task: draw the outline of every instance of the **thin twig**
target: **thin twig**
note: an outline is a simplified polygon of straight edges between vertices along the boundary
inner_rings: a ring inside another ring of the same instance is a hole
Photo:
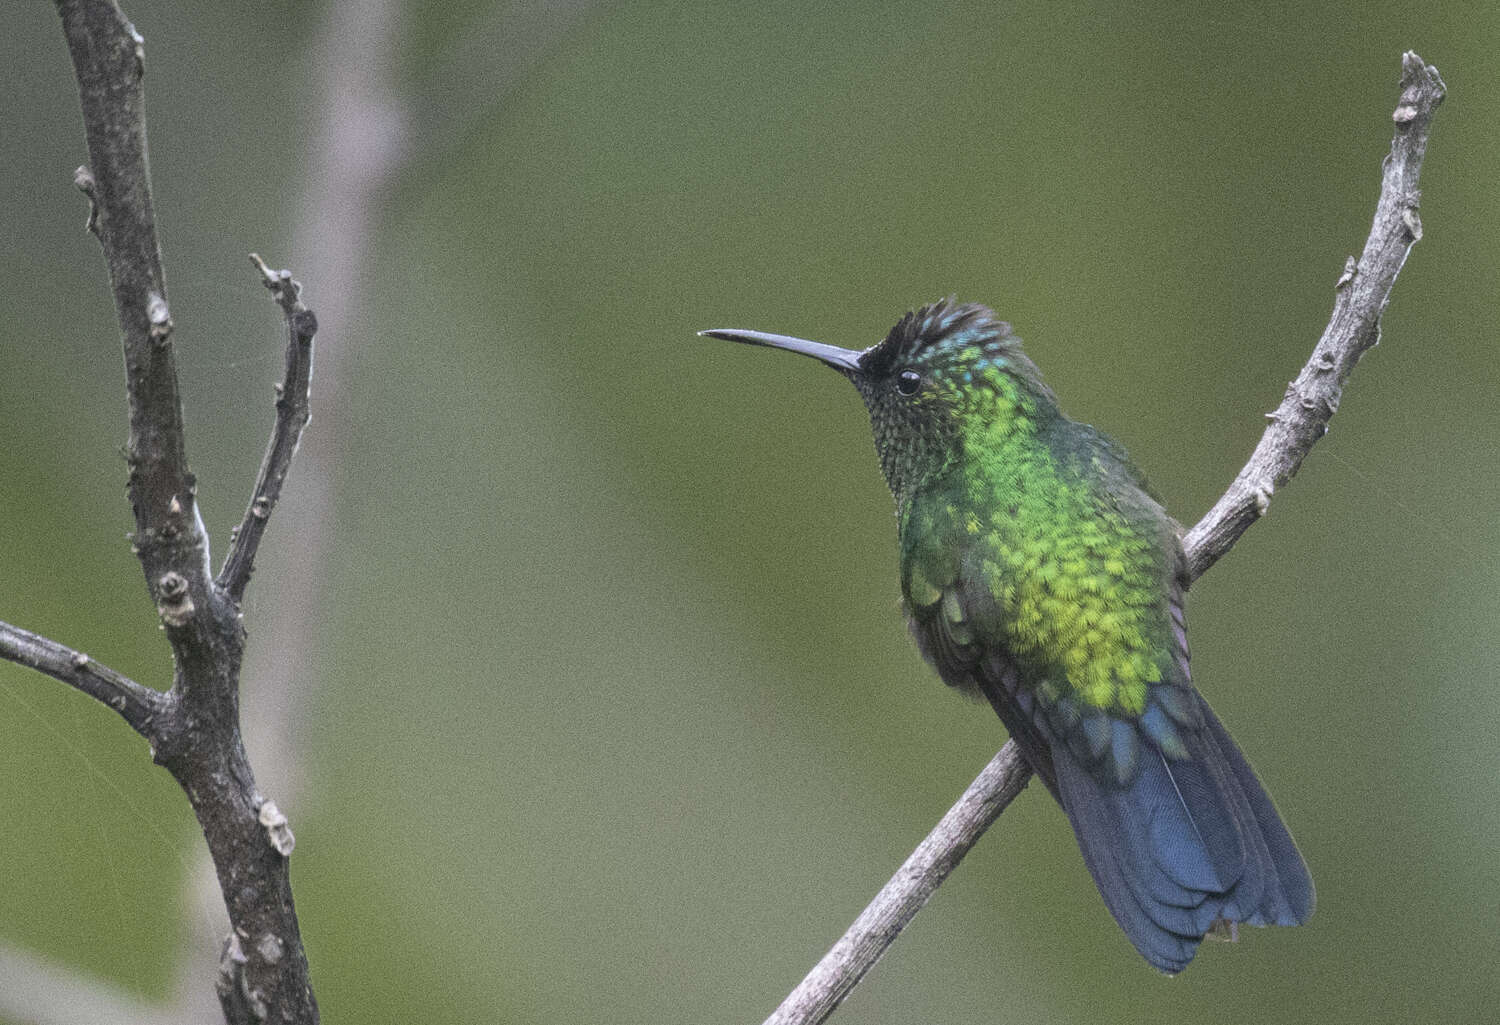
[[[1307,364],[1291,386],[1250,460],[1221,499],[1183,539],[1192,580],[1216,562],[1265,511],[1272,492],[1292,477],[1336,410],[1343,385],[1361,354],[1378,341],[1380,316],[1411,245],[1422,236],[1417,214],[1419,176],[1433,114],[1446,92],[1437,70],[1409,51],[1404,55],[1400,99],[1393,116],[1396,127],[1372,229],[1359,262],[1351,259],[1337,285],[1333,316]],[[838,942],[766,1020],[766,1025],[817,1025],[828,1018],[974,844],[1024,787],[1032,771],[1009,741]]]
[[[154,742],[158,718],[169,709],[165,694],[142,685],[95,661],[87,655],[46,638],[0,621],[0,658],[27,666],[83,692],[113,709],[142,737]]]
[[[234,534],[231,547],[216,583],[234,602],[240,602],[253,570],[254,558],[270,516],[280,496],[283,482],[310,416],[310,385],[317,318],[300,300],[301,287],[287,270],[272,271],[256,253],[249,257],[258,268],[265,284],[284,311],[288,330],[284,381],[277,387],[276,420],[244,518]]]
[[[308,127],[309,146],[298,168],[298,197],[288,251],[297,266],[317,267],[321,339],[316,356],[319,430],[306,434],[297,452],[297,487],[278,505],[276,543],[256,552],[255,631],[245,651],[241,685],[242,725],[262,786],[294,805],[308,778],[304,763],[306,707],[315,703],[324,678],[315,671],[325,646],[330,607],[325,594],[339,529],[335,489],[347,451],[338,430],[356,421],[344,383],[357,350],[346,341],[357,337],[371,303],[371,268],[379,248],[374,238],[388,193],[416,152],[407,142],[411,125],[397,64],[411,9],[399,0],[332,0],[321,5],[321,23],[307,45],[317,55],[302,106],[317,113]],[[172,1009],[181,1025],[202,1022],[208,1015],[195,982],[202,974],[207,937],[217,927],[203,914],[184,915],[173,989]],[[184,882],[183,907],[195,908],[218,895],[212,866],[199,862]]]

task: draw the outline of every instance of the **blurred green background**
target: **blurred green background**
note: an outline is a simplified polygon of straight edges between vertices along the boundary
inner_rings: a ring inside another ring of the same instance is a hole
[[[1309,925],[1209,946],[1179,979],[1156,976],[1102,908],[1059,809],[1035,787],[1008,811],[833,1020],[864,1023],[1477,1020],[1500,1002],[1500,639],[1500,436],[1493,318],[1500,236],[1500,7],[1402,4],[874,4],[180,3],[134,0],[126,8],[147,40],[151,152],[193,463],[217,559],[246,499],[267,431],[283,347],[279,317],[244,258],[252,249],[295,271],[322,320],[313,424],[246,605],[252,648],[245,714],[261,783],[295,825],[294,885],[319,999],[328,1022],[756,1022],[769,1012],[843,929],[1004,740],[993,715],[946,692],[915,654],[899,618],[892,514],[855,391],[811,363],[694,338],[706,326],[752,326],[862,348],[910,306],[951,293],[990,303],[1014,323],[1069,411],[1124,441],[1179,519],[1194,522],[1228,484],[1326,322],[1336,278],[1370,226],[1403,49],[1416,48],[1448,81],[1422,182],[1425,231],[1329,435],[1245,540],[1193,590],[1195,676],[1267,781],[1315,873],[1320,905]],[[126,542],[120,355],[103,267],[70,174],[85,156],[71,69],[51,5],[32,1],[7,16],[0,126],[0,517],[0,618],[51,635],[157,687],[169,683],[170,658]],[[181,1018],[207,996],[220,910],[197,876],[202,845],[184,799],[117,718],[49,679],[0,663],[0,944]]]

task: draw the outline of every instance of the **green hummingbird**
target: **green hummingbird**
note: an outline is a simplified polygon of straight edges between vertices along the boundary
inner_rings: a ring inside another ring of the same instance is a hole
[[[869,411],[879,458],[897,507],[903,608],[918,647],[948,686],[986,697],[1068,819],[1104,902],[1137,950],[1157,969],[1173,974],[1187,967],[1204,935],[1238,923],[1297,925],[1311,915],[1315,895],[1307,866],[1252,768],[1191,681],[1184,609],[1187,581],[1180,529],[1119,445],[1093,427],[1068,419],[1008,325],[983,306],[949,300],[909,312],[872,348],[856,351],[787,336],[740,330],[705,330],[702,335],[802,353],[836,369],[856,385]]]

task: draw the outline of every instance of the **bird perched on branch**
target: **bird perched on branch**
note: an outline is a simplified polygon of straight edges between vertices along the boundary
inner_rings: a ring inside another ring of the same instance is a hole
[[[703,335],[802,353],[840,371],[857,387],[869,411],[879,458],[898,510],[903,607],[920,650],[948,685],[985,696],[1073,825],[1081,852],[1107,906],[1138,951],[1159,970],[1174,974],[1187,966],[1205,934],[1235,923],[1296,925],[1312,912],[1315,892],[1303,859],[1251,767],[1191,681],[1183,604],[1187,579],[1179,529],[1119,445],[1093,428],[1068,419],[1010,328],[985,307],[948,300],[906,314],[880,343],[862,352],[753,330],[709,330]]]

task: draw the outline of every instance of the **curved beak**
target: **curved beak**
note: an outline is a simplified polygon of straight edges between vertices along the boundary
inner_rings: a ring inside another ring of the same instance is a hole
[[[788,336],[754,331],[733,329],[710,329],[698,333],[703,336],[786,350],[809,356],[847,374],[855,374],[860,372],[859,360],[862,352]]]

